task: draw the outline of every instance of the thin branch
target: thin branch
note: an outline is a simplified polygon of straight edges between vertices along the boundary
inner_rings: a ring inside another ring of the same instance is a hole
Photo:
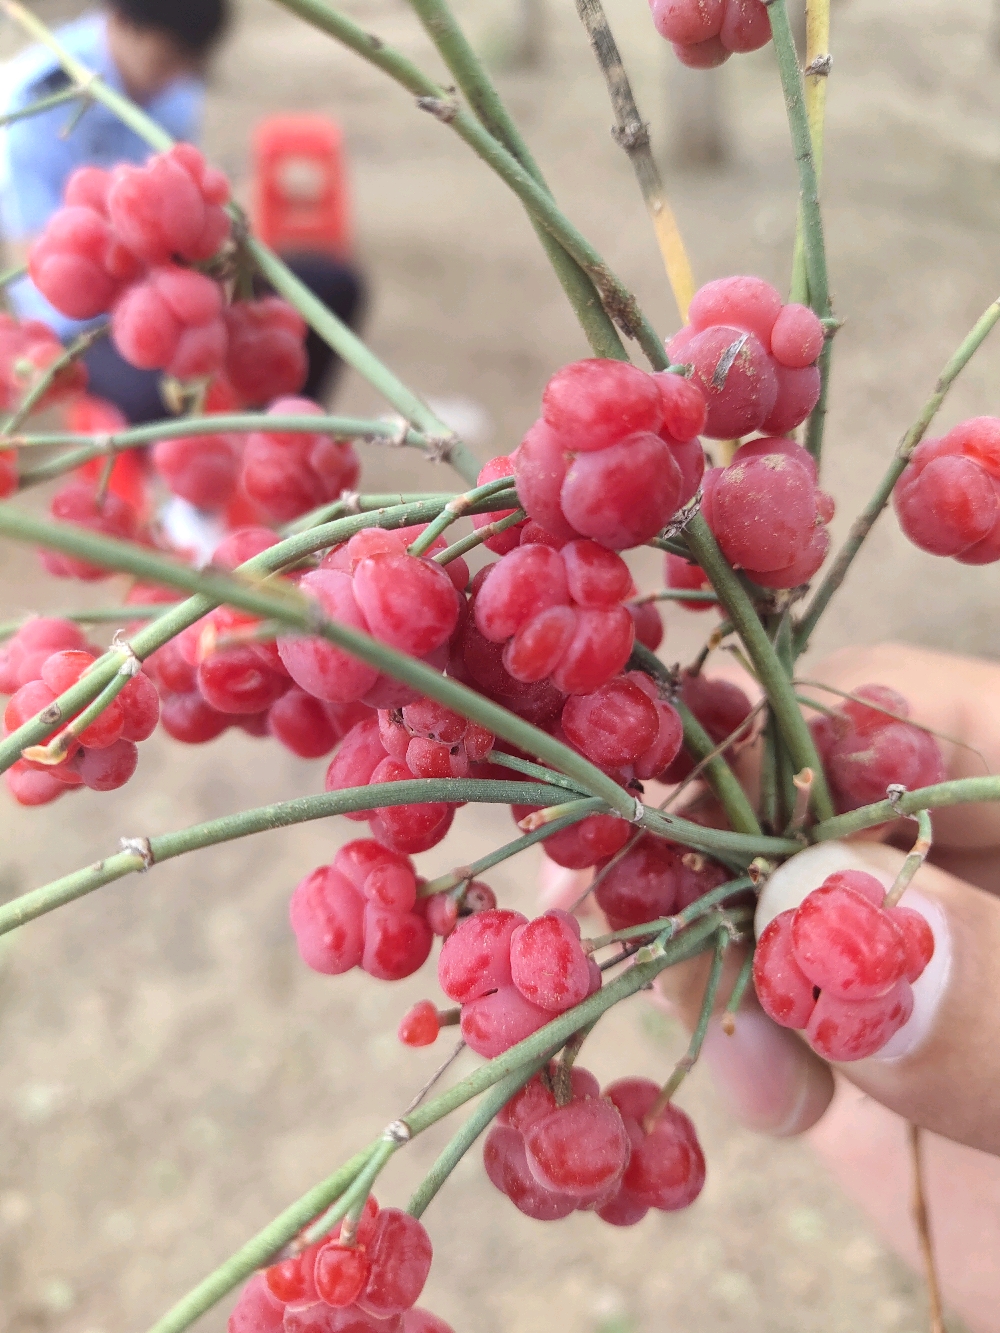
[[[854,559],[875,523],[889,502],[893,490],[917,446],[921,441],[958,375],[966,366],[1000,318],[1000,298],[989,306],[960,344],[943,369],[931,394],[917,418],[901,440],[888,470],[865,507],[853,523],[848,537],[814,595],[810,604],[798,625],[795,638],[796,655],[804,650],[814,629],[829,602],[844,580]]]
[[[921,1127],[910,1122],[907,1126],[907,1134],[912,1175],[912,1191],[911,1208],[924,1267],[924,1272],[928,1298],[930,1333],[946,1333],[939,1280],[937,1272],[924,1180]]]
[[[928,809],[921,809],[915,816],[918,826],[918,835],[883,902],[883,907],[887,909],[896,905],[926,859],[931,850],[933,838],[931,818]]]
[[[668,201],[661,176],[650,147],[649,128],[640,115],[622,59],[600,0],[576,0],[576,7],[606,82],[616,121],[612,135],[629,158],[653,224],[655,234],[682,323],[687,323],[688,308],[695,291],[693,272],[675,216]]]
[[[412,6],[457,82],[473,113],[489,134],[506,148],[542,189],[552,193],[521,134],[454,16],[443,0],[409,0]],[[598,292],[585,271],[536,218],[531,222],[596,356],[627,361],[628,356],[615,327],[602,306]]]
[[[1000,800],[1000,776],[986,776],[956,779],[906,792],[826,820],[806,831],[811,843],[845,838],[853,834],[908,815],[915,816],[919,811],[970,803]]]
[[[804,88],[805,104],[817,181],[822,177],[826,101],[832,58],[830,54],[830,0],[806,0],[806,67],[804,71]],[[800,209],[796,233],[793,261],[793,272],[790,301],[806,304],[809,300],[802,232],[802,217]]]
[[[50,364],[26,394],[18,408],[0,430],[0,447],[7,442],[7,438],[15,434],[52,386],[58,375],[75,361],[108,332],[108,325],[103,325],[82,333]]]

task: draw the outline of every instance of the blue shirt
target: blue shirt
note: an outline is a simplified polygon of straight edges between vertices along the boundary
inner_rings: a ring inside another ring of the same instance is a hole
[[[68,103],[17,122],[0,131],[0,219],[6,239],[20,241],[36,235],[61,204],[67,179],[76,168],[87,165],[108,169],[121,162],[141,164],[152,154],[148,145],[102,104],[94,102],[77,118],[80,103]],[[72,85],[54,53],[41,45],[26,48],[0,71],[0,112],[16,110]],[[192,76],[175,80],[144,105],[144,110],[174,138],[192,142],[199,134],[204,97],[204,86]],[[63,46],[118,93],[126,92],[107,45],[106,17],[101,13],[78,19],[56,33]],[[86,326],[58,313],[36,289],[27,277],[6,288],[14,311],[23,318],[43,319],[65,340]]]

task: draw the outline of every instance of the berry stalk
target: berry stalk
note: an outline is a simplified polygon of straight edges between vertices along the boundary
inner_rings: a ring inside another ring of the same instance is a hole
[[[344,789],[254,808],[151,838],[123,840],[129,844],[138,841],[139,847],[128,846],[122,851],[22,895],[0,906],[0,936],[114,881],[189,852],[266,831],[355,811],[427,800],[536,804],[559,799],[559,789],[537,784],[471,779],[415,779],[407,781]],[[532,841],[538,841],[566,825],[546,826]]]
[[[551,192],[523,137],[449,7],[440,0],[410,0],[412,7],[437,48],[478,120],[488,132],[512,154],[542,189]],[[602,305],[596,288],[584,270],[538,220],[532,218],[532,224],[595,355],[610,359],[629,360],[628,356],[615,327]]]
[[[597,252],[560,211],[548,193],[506,148],[501,145],[469,112],[457,106],[454,97],[418,69],[407,58],[319,0],[277,0],[284,6],[378,66],[418,98],[418,105],[452,128],[520,198],[527,211],[558,241],[591,279],[611,320],[629,337],[635,339],[655,370],[667,369],[668,363],[661,340],[640,309],[635,298]],[[256,259],[257,243],[250,243]]]
[[[293,628],[323,637],[357,658],[407,684],[507,740],[545,760],[570,777],[577,778],[586,791],[605,800],[611,809],[630,820],[636,817],[636,800],[594,765],[567,746],[476,692],[367,634],[326,618],[317,619],[317,606],[288,584],[248,587],[245,583],[215,572],[197,572],[137,546],[72,526],[45,522],[5,504],[0,507],[0,532],[44,545],[146,579],[210,597],[262,617],[275,619]],[[10,750],[13,737],[9,736],[4,744]]]
[[[648,124],[642,120],[626,70],[600,0],[576,0],[576,7],[607,85],[616,120],[612,135],[629,158],[653,224],[654,231],[682,323],[687,323],[689,305],[696,290],[690,261],[675,216],[667,198],[660,173],[650,147]]]
[[[74,85],[68,88],[38,99],[21,108],[0,115],[0,128],[4,128],[21,120],[30,118],[66,104],[78,101],[87,97],[87,90],[83,87]]]
[[[795,698],[792,685],[748,597],[734,572],[725,559],[703,517],[699,514],[694,516],[685,529],[687,541],[698,562],[705,571],[741,638],[767,696],[769,703],[797,770],[808,768],[813,770],[812,808],[820,820],[833,817],[833,808],[822,766],[811,735]]]
[[[46,369],[27,393],[15,412],[0,430],[0,438],[5,440],[17,431],[45,396],[60,373],[81,356],[101,338],[107,335],[109,326],[105,324],[81,333],[69,345]]]
[[[796,655],[804,650],[815,627],[829,602],[844,580],[855,557],[878,518],[889,502],[893,490],[914,450],[921,441],[958,375],[966,366],[1000,318],[1000,300],[996,300],[986,310],[960,344],[939,375],[933,391],[913,424],[902,438],[891,463],[875,492],[853,524],[843,546],[826,574],[798,625],[795,641]]]
[[[906,889],[926,859],[931,849],[933,838],[931,817],[928,810],[924,809],[917,812],[916,817],[918,828],[918,835],[883,903],[885,910],[894,907],[900,900]]]

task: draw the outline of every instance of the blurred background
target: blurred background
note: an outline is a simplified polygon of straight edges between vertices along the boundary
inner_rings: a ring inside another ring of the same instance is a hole
[[[399,1016],[414,999],[437,993],[432,968],[391,987],[361,975],[323,979],[300,965],[285,918],[290,887],[357,831],[356,825],[311,824],[200,853],[110,887],[0,942],[0,1330],[4,1333],[137,1333],[251,1234],[397,1114],[445,1050],[406,1051],[394,1038]],[[835,6],[824,195],[832,287],[839,316],[825,480],[838,502],[835,543],[871,489],[955,345],[996,293],[1000,276],[1000,95],[990,0],[843,1]],[[579,1214],[549,1226],[523,1219],[487,1182],[474,1150],[426,1215],[438,1257],[423,1301],[463,1333],[649,1333],[666,1328],[763,1333],[892,1333],[924,1326],[922,1287],[831,1182],[806,1142],[766,1142],[734,1127],[697,1069],[678,1098],[696,1119],[709,1162],[708,1187],[693,1209],[620,1232]],[[481,458],[512,450],[535,415],[547,376],[587,349],[518,203],[461,142],[387,79],[266,0],[237,0],[237,23],[212,72],[204,147],[247,196],[250,129],[265,113],[319,110],[341,123],[348,143],[357,250],[371,285],[366,336],[379,356],[469,436]],[[771,48],[730,61],[708,84],[679,73],[642,0],[606,0],[699,279],[753,271],[787,287],[797,194]],[[457,0],[456,9],[497,79],[564,209],[634,290],[665,336],[678,320],[629,163],[611,139],[608,100],[570,0]],[[323,768],[233,731],[197,750],[157,736],[142,746],[139,778],[121,791],[31,811],[0,804],[4,849],[0,896],[13,896],[115,849],[119,840],[322,789]],[[969,569],[916,552],[885,517],[816,636],[815,650],[892,638],[990,656],[1000,654],[1000,565]],[[612,1014],[589,1041],[585,1061],[604,1082],[633,1071],[662,1079],[685,1044],[675,1026],[642,997]],[[0,550],[0,618],[116,598],[115,582],[85,589],[42,579],[33,553]],[[504,812],[462,810],[447,841],[417,861],[436,875],[512,833]],[[344,9],[439,74],[441,68],[404,0],[352,0]],[[362,489],[422,490],[453,485],[453,477],[411,455],[364,448]],[[999,341],[981,351],[949,397],[940,426],[998,409]],[[458,1122],[446,1121],[396,1158],[378,1193],[401,1204]],[[663,657],[683,662],[701,645],[710,619],[670,609]],[[531,909],[536,862],[528,855],[489,876],[503,902]],[[344,376],[336,408],[369,416],[384,408],[358,376]],[[83,6],[39,0],[32,8],[52,23],[77,15]],[[661,585],[657,557],[634,563],[644,588]],[[695,124],[717,161],[691,161]],[[0,28],[0,57],[21,45],[8,22]],[[226,1302],[197,1326],[222,1331]]]

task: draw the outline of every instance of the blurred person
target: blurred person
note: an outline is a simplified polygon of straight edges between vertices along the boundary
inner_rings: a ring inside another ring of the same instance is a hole
[[[230,0],[110,0],[99,10],[70,23],[55,33],[63,46],[116,91],[130,97],[175,139],[196,142],[200,138],[208,60],[223,36],[230,18]],[[121,162],[143,164],[152,153],[147,143],[99,102],[81,106],[68,103],[19,121],[0,132],[0,220],[11,266],[25,261],[30,244],[62,202],[66,181],[74,170],[86,165],[109,169]],[[159,372],[141,371],[125,363],[108,340],[100,340],[85,354],[91,392],[114,403],[132,423],[163,418]],[[54,53],[42,45],[27,47],[0,72],[0,113],[12,112],[73,86]],[[362,311],[363,287],[355,269],[324,255],[291,256],[290,266],[345,323],[354,324]],[[87,326],[57,312],[26,277],[8,285],[7,296],[16,316],[46,321],[66,343]],[[328,392],[339,361],[312,332],[308,339],[309,371],[303,394],[318,399]]]

